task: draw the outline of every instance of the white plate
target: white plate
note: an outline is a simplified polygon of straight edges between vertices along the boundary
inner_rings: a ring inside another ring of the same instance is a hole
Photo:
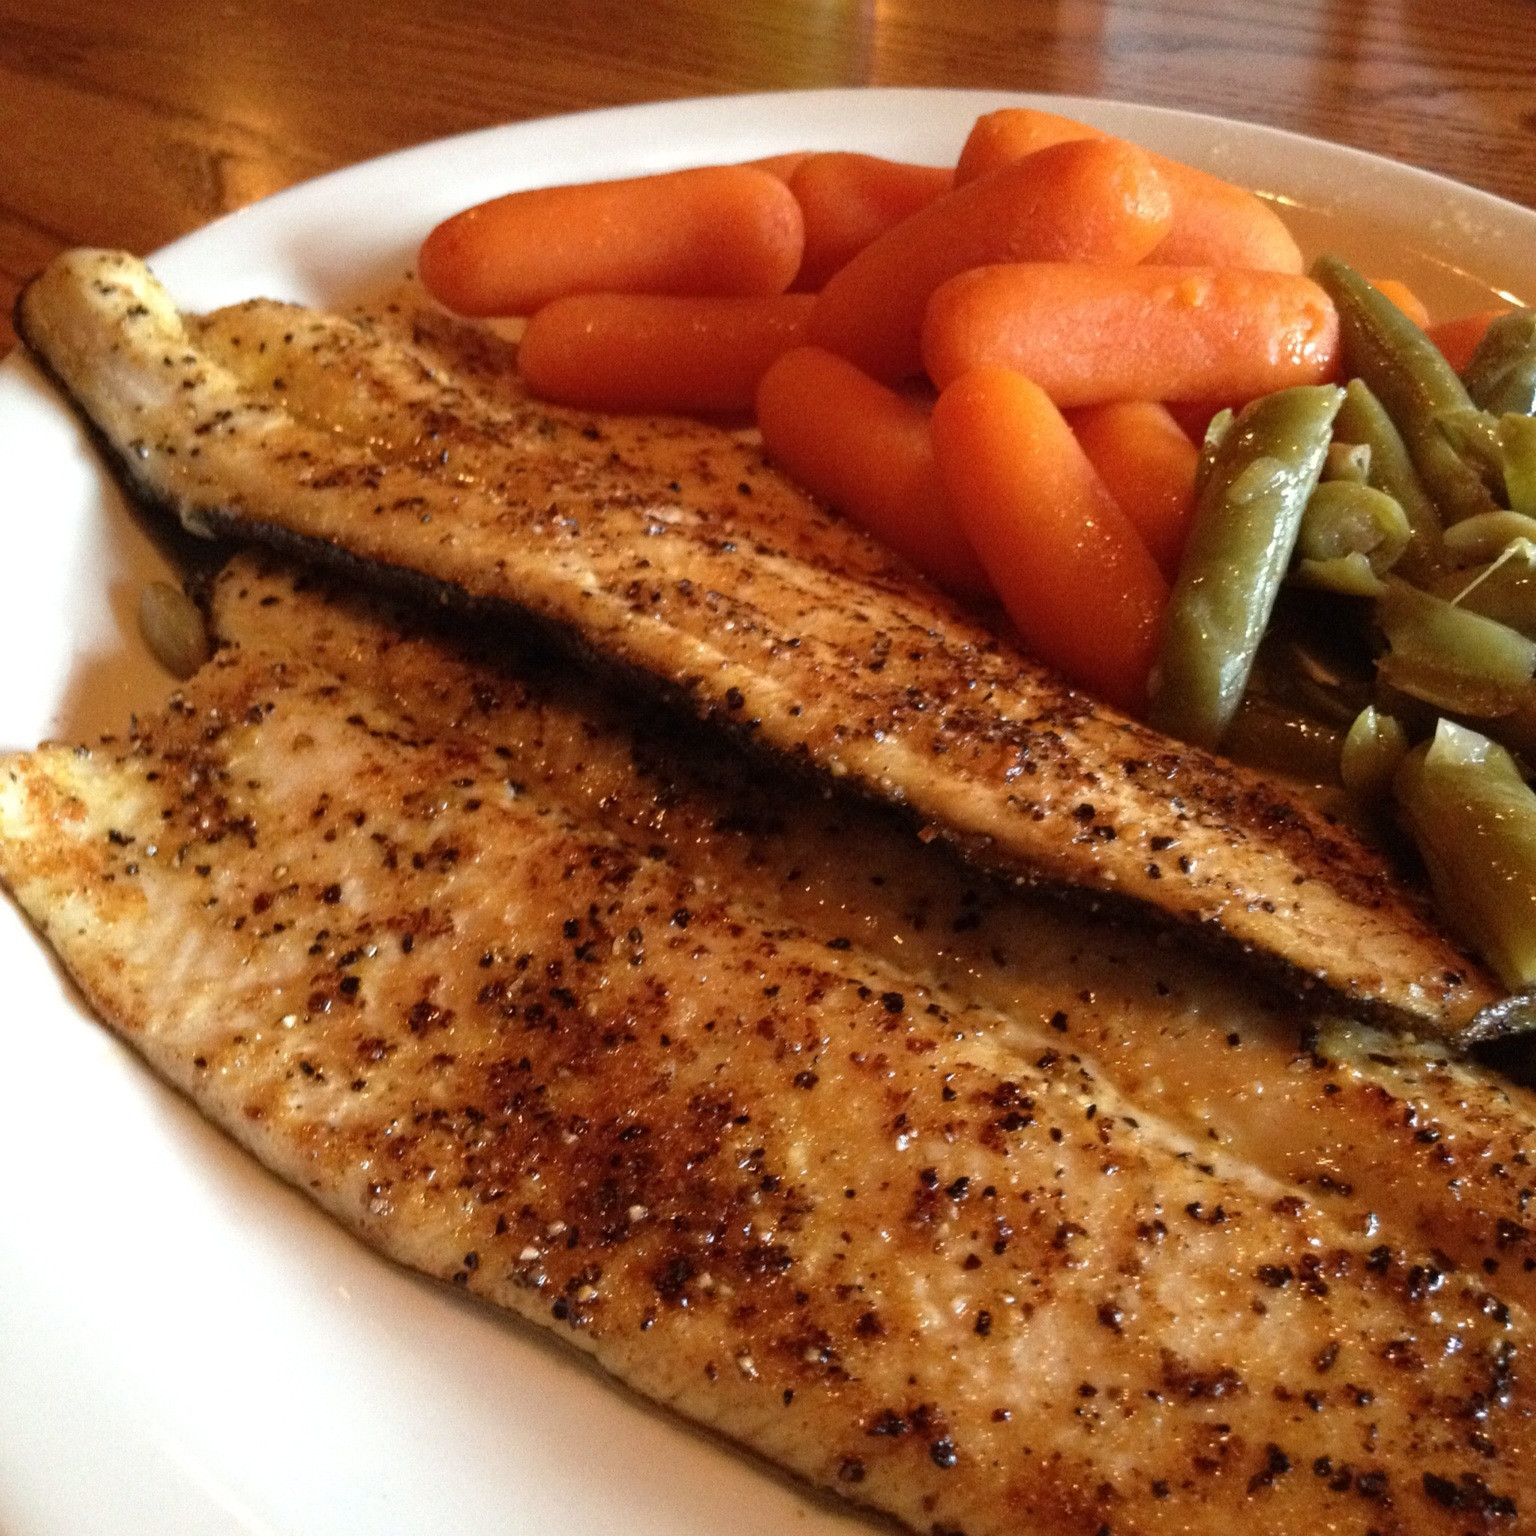
[[[202,1122],[86,1014],[22,920],[0,909],[0,1086],[0,1536],[191,1536],[235,1532],[389,1536],[463,1530],[573,1536],[623,1528],[630,1536],[853,1532],[865,1523],[608,1385],[563,1346],[377,1259]],[[1408,167],[1277,131],[1129,104],[949,91],[837,91],[677,102],[508,126],[421,147],[305,184],[221,221],[158,253],[153,265],[185,306],[201,309],[261,293],[325,305],[404,272],[430,225],[462,206],[515,187],[671,168],[805,147],[850,148],[939,163],[953,160],[975,115],[1003,104],[1034,104],[1075,115],[1278,197],[1306,245],[1338,250],[1376,276],[1401,276],[1444,315],[1485,307],[1494,293],[1536,301],[1536,214]],[[0,745],[25,746],[44,736],[89,737],[165,693],[133,630],[137,589],[162,561],[101,470],[73,421],[19,356],[0,367],[0,478],[10,554],[0,577]]]

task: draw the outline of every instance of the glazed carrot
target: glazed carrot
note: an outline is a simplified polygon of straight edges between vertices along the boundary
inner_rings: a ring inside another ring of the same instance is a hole
[[[1427,331],[1430,323],[1429,311],[1415,293],[1404,283],[1399,280],[1390,278],[1372,278],[1370,283],[1420,328]]]
[[[728,298],[616,294],[579,294],[551,301],[530,318],[518,348],[519,370],[535,394],[552,402],[592,409],[635,412],[689,412],[750,410],[759,378],[774,358],[803,341],[813,296],[792,294]]]
[[[757,395],[758,422],[768,454],[813,494],[889,544],[940,585],[960,596],[981,596],[990,590],[984,570],[956,522],[934,463],[927,411],[872,379],[841,357],[814,346],[785,352],[764,374]]]
[[[741,165],[710,167],[625,180],[545,188],[511,194],[460,212],[429,233],[420,251],[419,273],[430,294],[451,309],[470,315],[527,315],[550,299],[577,292],[610,291],[705,295],[764,295],[784,291],[798,269],[803,245],[803,219],[786,183],[762,169]]]
[[[804,291],[818,291],[830,276],[876,238],[953,188],[953,170],[893,161],[866,154],[831,152],[805,156],[788,181],[801,206],[805,229],[805,250],[794,288]]]
[[[1152,163],[1165,180],[1173,201],[1173,223],[1163,244],[1148,259],[1155,264],[1229,266],[1299,273],[1305,269],[1302,254],[1278,214],[1252,193],[1175,160],[1152,153]],[[1108,141],[1112,137],[1087,124],[1032,109],[1005,109],[979,117],[963,150],[955,177],[958,186],[1053,143],[1086,138]]]
[[[1064,116],[1031,108],[1008,108],[981,115],[975,122],[962,149],[955,171],[955,186],[961,186],[1030,154],[1058,143],[1086,139],[1102,139],[1110,137],[1099,129]]]
[[[1174,579],[1194,506],[1194,489],[1198,451],[1172,415],[1159,403],[1136,401],[1085,407],[1067,416],[1079,444],[1113,498],[1135,528],[1165,576]]]
[[[1062,407],[1126,400],[1245,400],[1292,385],[1319,382],[1330,377],[1338,350],[1338,316],[1323,290],[1305,276],[1235,269],[1132,267],[1036,263],[981,268],[952,278],[931,296],[923,329],[923,356],[931,378],[941,388],[971,368],[991,363],[1011,367],[1037,381]]]
[[[1140,260],[1161,240],[1170,219],[1168,197],[1144,153],[1133,146],[1088,141],[1055,145],[944,196],[876,239],[828,281],[812,314],[811,333],[814,342],[844,355],[877,378],[892,382],[919,371],[919,331],[928,297],[941,282],[969,268],[998,261],[1080,261],[1129,264]]]
[[[1029,649],[1073,680],[1128,711],[1142,710],[1169,587],[1149,552],[1086,458],[1062,415],[1035,383],[1004,368],[981,368],[958,378],[940,397],[931,419],[934,451],[957,516],[989,574],[998,595]]]
[[[1492,320],[1509,311],[1506,305],[1473,314],[1444,321],[1426,328],[1428,334],[1454,371],[1463,372]]]
[[[790,181],[796,169],[813,152],[809,151],[794,151],[763,157],[742,163],[750,167],[760,169],[786,183]]]

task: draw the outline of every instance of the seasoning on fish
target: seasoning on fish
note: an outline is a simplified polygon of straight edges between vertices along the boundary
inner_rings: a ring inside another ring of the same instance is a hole
[[[1462,1043],[1479,1034],[1478,1013],[1499,999],[1499,986],[1431,921],[1424,904],[1349,834],[1273,784],[1168,739],[1071,690],[774,474],[750,445],[695,422],[591,417],[530,403],[503,371],[464,363],[449,322],[425,312],[401,316],[398,330],[260,302],[185,322],[140,261],[117,253],[71,252],[57,260],[29,287],[18,309],[21,331],[110,445],[139,495],[172,508],[191,529],[267,540],[418,582],[432,600],[531,615],[587,651],[735,728],[765,750],[907,810],[927,837],[946,837],[979,864],[1012,878],[1086,889],[1094,898],[1203,928],[1298,986],[1313,986],[1400,1025]]]
[[[824,1486],[895,1515],[915,1531],[1224,1533],[1240,1518],[1258,1535],[1362,1525],[1407,1536],[1458,1536],[1474,1520],[1517,1529],[1532,1479],[1531,1311],[1520,1297],[1524,1227],[1500,1223],[1501,1267],[1458,1262],[1405,1229],[1391,1193],[1406,1164],[1360,1165],[1389,1212],[1372,1224],[1320,1174],[1308,1190],[1162,1118],[1142,1047],[1107,1071],[1065,1013],[1011,1017],[776,908],[780,881],[715,884],[688,852],[701,840],[624,833],[643,798],[600,719],[586,735],[616,790],[603,812],[568,772],[538,772],[538,753],[580,750],[581,721],[517,678],[321,616],[296,599],[284,609],[280,649],[226,648],[154,719],[94,751],[52,747],[0,761],[0,872],[106,1019],[213,1119],[382,1252],[555,1330],[627,1382]],[[1417,1053],[1333,1068],[1320,1045],[1288,1095],[1321,1070],[1345,1098],[1412,1093],[1427,1130],[1489,1087]],[[1500,1157],[1530,1145],[1530,1105],[1519,1100],[1496,1135]],[[1441,1171],[1424,1196],[1455,1211]],[[305,656],[362,670],[351,682]]]

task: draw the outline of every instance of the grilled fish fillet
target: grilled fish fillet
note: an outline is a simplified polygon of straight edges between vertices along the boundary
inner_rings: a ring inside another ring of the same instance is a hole
[[[16,755],[0,763],[0,872],[107,1020],[254,1153],[386,1253],[557,1330],[638,1389],[923,1532],[1184,1533],[1311,1528],[1397,1535],[1519,1528],[1533,1472],[1532,1315],[1497,1273],[1454,1265],[1389,1220],[1366,1223],[1160,1115],[1155,1096],[1129,1091],[1051,1018],[1003,1013],[778,906],[777,881],[722,883],[731,851],[695,858],[686,823],[708,803],[653,791],[600,719],[573,735],[562,707],[498,673],[314,617],[298,600],[285,609],[282,649],[231,648],[126,743]],[[308,657],[394,658],[351,682]],[[604,795],[565,772],[585,736]],[[1426,1062],[1420,1094],[1443,1102],[1434,1067]]]
[[[211,612],[219,635],[250,648],[297,651],[339,678],[378,691],[415,734],[476,733],[504,754],[508,773],[617,835],[667,849],[717,900],[750,901],[765,921],[826,931],[960,1001],[1030,1023],[1015,1046],[1029,1060],[1039,1056],[1040,1025],[1048,1027],[1055,1052],[1087,1061],[1179,1134],[1241,1160],[1362,1231],[1384,1224],[1408,1244],[1441,1253],[1453,1267],[1499,1275],[1506,1296],[1536,1307],[1536,1247],[1526,1223],[1536,1181],[1527,1174],[1536,1100],[1512,1084],[1370,1028],[1267,1003],[1208,956],[977,878],[938,847],[923,847],[882,811],[763,774],[753,761],[619,696],[557,660],[495,650],[481,635],[421,636],[419,620],[316,576],[236,557],[214,585]]]
[[[17,327],[97,428],[140,495],[172,508],[191,529],[294,544],[429,578],[440,599],[530,613],[609,662],[652,679],[772,752],[907,809],[924,827],[1004,875],[1071,886],[1218,933],[1256,960],[1420,1033],[1464,1043],[1485,1030],[1501,993],[1488,974],[1437,929],[1418,898],[1350,835],[1271,783],[1154,733],[1075,692],[964,615],[770,470],[755,450],[698,423],[594,420],[520,399],[508,368],[480,370],[425,317],[400,319],[403,332],[259,301],[200,320],[183,319],[141,262],[116,252],[71,252],[58,259],[22,294]]]

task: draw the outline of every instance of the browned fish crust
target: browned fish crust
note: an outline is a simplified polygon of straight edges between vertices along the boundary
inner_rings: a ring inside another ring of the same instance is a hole
[[[513,683],[443,663],[445,699],[469,699],[467,728],[398,713],[386,695],[296,659],[314,633],[292,622],[285,651],[228,650],[125,743],[12,756],[0,763],[0,872],[101,1012],[152,1064],[265,1161],[387,1254],[559,1331],[629,1383],[816,1481],[930,1532],[1225,1536],[1236,1518],[1260,1536],[1312,1529],[1423,1536],[1518,1528],[1532,1481],[1531,1315],[1495,1275],[1454,1265],[1388,1225],[1368,1227],[1169,1124],[1068,1044],[1055,1020],[1009,1018],[775,908],[775,886],[722,889],[697,838],[646,840],[607,823],[569,776],[526,772],[554,718]]]
[[[62,256],[22,294],[18,329],[111,446],[140,495],[173,509],[190,528],[286,543],[428,578],[438,599],[529,613],[606,661],[651,677],[770,752],[907,810],[923,829],[1007,878],[1050,881],[1219,933],[1258,963],[1403,1026],[1465,1044],[1479,1033],[1476,1016],[1501,996],[1495,982],[1432,922],[1421,899],[1354,837],[1272,783],[1151,731],[1074,691],[963,614],[773,472],[755,449],[693,422],[591,419],[519,398],[512,375],[478,366],[441,319],[400,316],[403,333],[261,302],[185,323],[140,262],[115,253]]]

